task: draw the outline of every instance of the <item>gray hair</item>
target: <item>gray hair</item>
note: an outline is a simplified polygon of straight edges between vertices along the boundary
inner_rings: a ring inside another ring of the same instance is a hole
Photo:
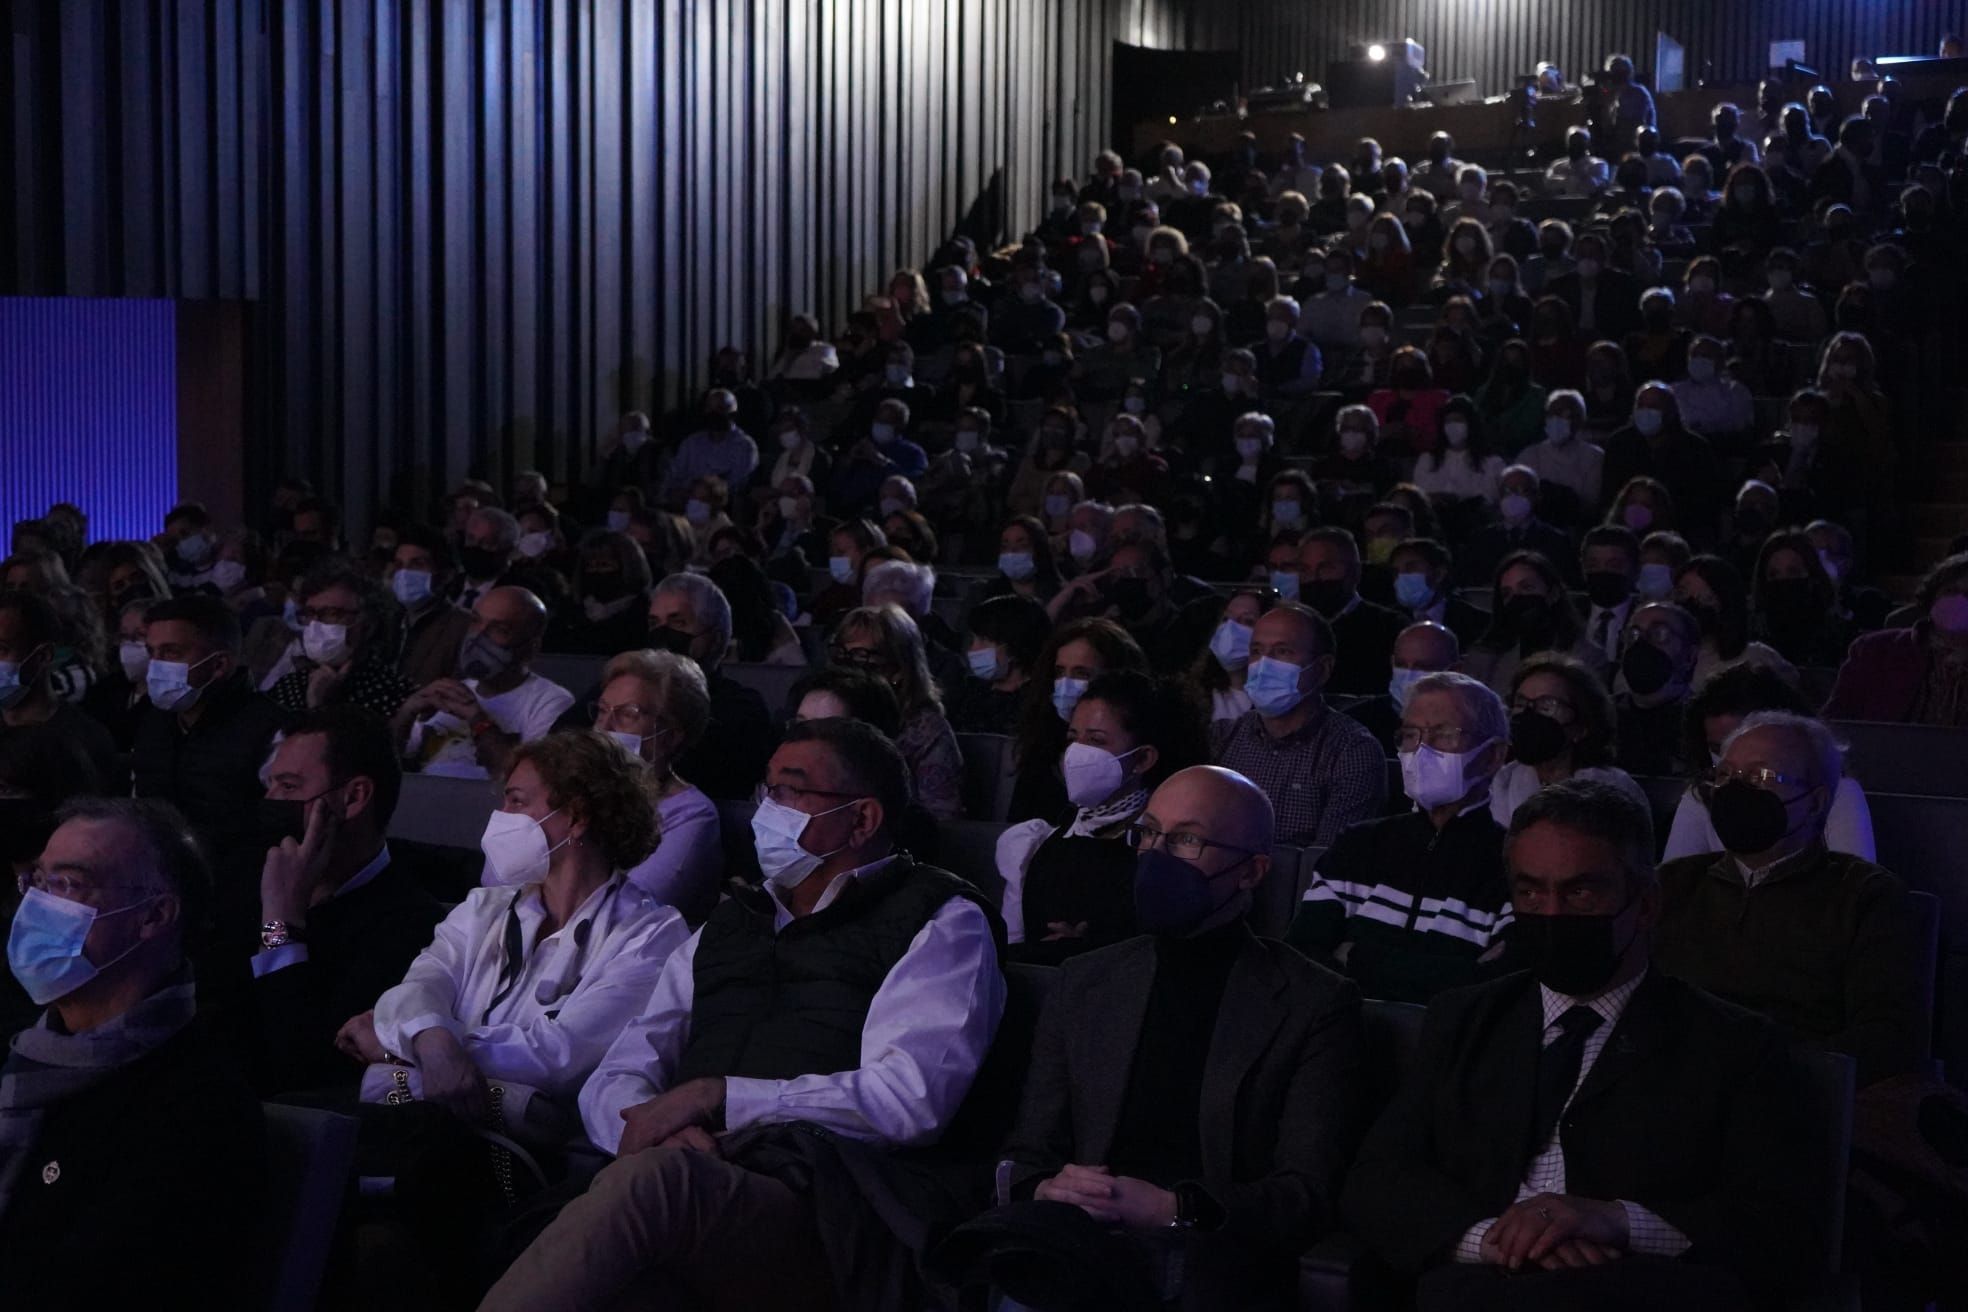
[[[657,688],[662,711],[674,721],[685,749],[702,739],[710,720],[710,701],[706,676],[699,664],[689,657],[666,651],[640,649],[621,653],[610,659],[603,669],[600,687],[604,688],[617,677],[633,677]]]
[[[689,600],[693,614],[715,638],[712,649],[717,655],[711,663],[712,668],[720,663],[732,640],[733,620],[729,600],[716,583],[701,575],[679,572],[667,576],[655,586],[652,596],[667,593],[683,596]]]
[[[509,552],[515,548],[521,533],[521,528],[516,517],[501,508],[488,506],[477,509],[468,517],[467,522],[480,521],[492,525],[496,531],[496,540],[499,548]]]
[[[143,846],[147,875],[166,886],[162,890],[147,882],[144,888],[175,893],[181,903],[178,924],[181,937],[196,939],[206,932],[212,897],[212,877],[208,858],[193,830],[179,810],[163,799],[82,796],[70,799],[57,810],[54,818],[57,828],[74,821],[115,824]],[[128,866],[119,866],[119,873],[128,873]]]
[[[1272,311],[1281,310],[1285,312],[1290,322],[1294,325],[1299,323],[1301,316],[1301,306],[1295,298],[1287,295],[1281,295],[1270,298],[1265,307],[1267,314]]]
[[[1270,415],[1257,411],[1249,411],[1237,417],[1233,425],[1233,434],[1244,429],[1261,430],[1261,435],[1267,448],[1275,441],[1275,421]]]
[[[1116,507],[1112,523],[1117,524],[1123,513],[1145,522],[1147,526],[1147,532],[1136,531],[1130,533],[1122,540],[1137,542],[1151,542],[1157,544],[1165,544],[1167,536],[1165,518],[1159,508],[1140,502],[1129,502]]]
[[[1069,519],[1084,510],[1092,511],[1103,533],[1110,527],[1114,514],[1114,508],[1106,502],[1090,499],[1077,502],[1069,512]]]
[[[868,570],[863,582],[863,601],[865,606],[879,606],[883,600],[892,600],[913,617],[929,614],[937,574],[931,565],[897,560],[880,562]]]
[[[1494,743],[1507,743],[1510,736],[1510,717],[1504,703],[1497,693],[1481,681],[1460,672],[1446,671],[1431,674],[1416,682],[1409,696],[1432,692],[1448,693],[1458,700],[1474,731],[1482,739]]]
[[[1765,710],[1748,714],[1722,746],[1725,754],[1733,743],[1744,734],[1759,728],[1772,728],[1791,732],[1802,737],[1812,759],[1815,786],[1835,789],[1844,776],[1845,750],[1829,727],[1819,718],[1787,711]]]

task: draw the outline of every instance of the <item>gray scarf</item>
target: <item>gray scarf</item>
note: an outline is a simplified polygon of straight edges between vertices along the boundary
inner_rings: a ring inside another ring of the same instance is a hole
[[[178,981],[151,995],[126,1012],[94,1030],[72,1035],[53,1028],[54,1011],[47,1011],[36,1025],[15,1035],[0,1071],[0,1217],[6,1214],[22,1171],[31,1155],[46,1109],[76,1096],[164,1045],[191,1021],[195,1012],[194,984],[182,975]]]

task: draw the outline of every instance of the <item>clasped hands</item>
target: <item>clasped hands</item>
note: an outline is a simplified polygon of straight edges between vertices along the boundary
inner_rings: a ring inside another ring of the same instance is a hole
[[[1139,1179],[1114,1175],[1106,1166],[1067,1165],[1037,1186],[1034,1196],[1037,1200],[1062,1202],[1078,1206],[1096,1221],[1142,1229],[1166,1228],[1175,1221],[1177,1202],[1173,1192]]]
[[[620,1111],[625,1126],[617,1155],[622,1158],[651,1147],[679,1147],[714,1153],[719,1149],[715,1134],[724,1127],[725,1080],[721,1077],[708,1077],[688,1081],[652,1099]]]
[[[1505,1210],[1490,1227],[1481,1241],[1482,1260],[1515,1271],[1527,1264],[1547,1270],[1601,1265],[1624,1256],[1631,1239],[1626,1210],[1620,1203],[1549,1193],[1526,1198]]]

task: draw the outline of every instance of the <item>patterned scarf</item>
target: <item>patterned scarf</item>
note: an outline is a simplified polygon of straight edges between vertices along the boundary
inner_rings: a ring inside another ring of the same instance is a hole
[[[192,1021],[195,1009],[194,986],[187,976],[140,1002],[128,1012],[93,1030],[73,1036],[53,1028],[54,1011],[47,1011],[36,1025],[15,1035],[0,1071],[0,1216],[5,1216],[24,1166],[31,1155],[45,1110],[85,1091],[160,1047]]]

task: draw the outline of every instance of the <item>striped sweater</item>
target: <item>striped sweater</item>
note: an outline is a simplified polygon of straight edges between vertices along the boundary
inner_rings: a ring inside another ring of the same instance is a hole
[[[1510,894],[1501,856],[1503,833],[1484,802],[1465,811],[1439,830],[1421,810],[1356,824],[1343,831],[1322,857],[1288,933],[1288,941],[1315,960],[1353,977],[1367,997],[1424,1004],[1442,990],[1471,983],[1492,973],[1497,959],[1480,961],[1501,938],[1512,917]]]

